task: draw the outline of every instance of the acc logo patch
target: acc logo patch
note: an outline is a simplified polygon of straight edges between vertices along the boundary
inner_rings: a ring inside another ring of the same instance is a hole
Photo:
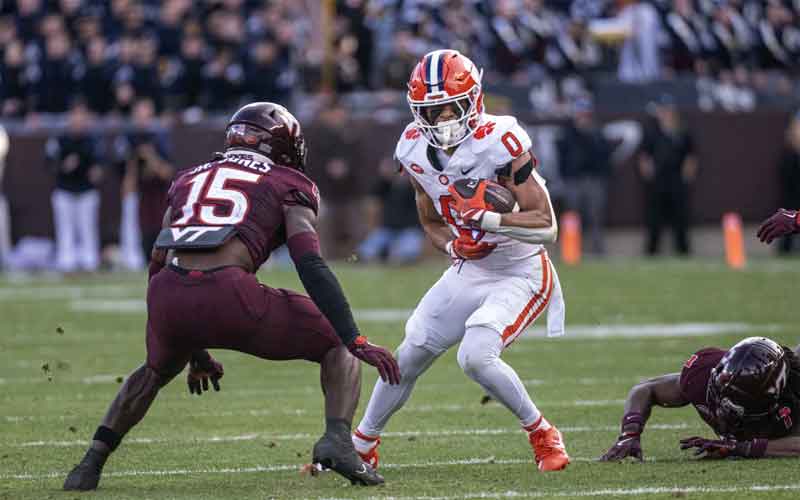
[[[414,172],[418,174],[424,174],[424,169],[415,163],[412,163],[410,167],[410,169]]]
[[[411,140],[417,139],[420,135],[420,132],[418,128],[413,128],[406,131],[405,136],[406,139]]]
[[[440,175],[438,178],[439,182],[443,185],[448,185],[449,183],[449,178],[445,175]]]

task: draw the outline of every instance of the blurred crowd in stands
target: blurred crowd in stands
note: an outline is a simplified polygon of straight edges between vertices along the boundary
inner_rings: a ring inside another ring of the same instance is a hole
[[[409,70],[424,52],[448,46],[463,51],[491,75],[520,84],[545,75],[557,77],[615,70],[624,81],[648,81],[686,72],[765,86],[777,91],[791,91],[791,79],[800,69],[800,0],[529,0],[337,0],[331,23],[324,20],[324,3],[316,0],[22,0],[0,2],[2,116],[19,117],[33,112],[64,113],[73,97],[81,95],[94,113],[128,113],[137,97],[149,97],[159,112],[176,110],[209,111],[227,110],[248,99],[284,101],[294,91],[317,91],[326,77],[323,62],[331,61],[331,84],[340,92],[363,89],[404,89]],[[330,32],[330,50],[326,52],[326,32]]]
[[[754,88],[768,93],[800,95],[800,0],[83,0],[0,0],[0,119],[18,118],[33,126],[55,113],[57,127],[45,150],[54,185],[52,196],[55,252],[42,252],[44,262],[64,271],[98,268],[106,241],[98,232],[99,186],[110,176],[120,183],[119,263],[128,268],[140,268],[159,229],[165,191],[178,166],[173,164],[168,126],[173,118],[189,124],[210,115],[225,116],[243,102],[264,99],[288,104],[301,119],[317,123],[308,136],[311,154],[315,179],[326,196],[326,218],[337,222],[323,225],[323,237],[345,258],[355,251],[365,260],[412,261],[420,255],[424,243],[414,215],[414,195],[407,183],[393,175],[389,149],[374,154],[378,173],[372,180],[356,174],[353,142],[359,140],[346,124],[353,113],[338,97],[353,91],[404,91],[411,67],[428,51],[445,47],[461,50],[485,70],[486,87],[506,83],[532,89],[533,82],[581,80],[588,90],[595,75],[615,75],[625,83],[645,83],[689,75]],[[645,253],[657,254],[662,225],[673,225],[677,252],[688,255],[689,193],[697,171],[693,141],[671,102],[661,102],[643,136],[635,163],[644,186],[647,232]],[[564,190],[556,193],[562,208],[582,213],[591,252],[605,253],[604,229],[609,184],[620,161],[618,136],[594,120],[591,98],[568,103],[567,122],[557,139],[553,174],[563,180]],[[800,203],[796,190],[800,152],[800,118],[793,120],[781,166],[787,207]],[[0,188],[0,255],[9,255],[8,210]],[[112,137],[98,137],[94,114],[119,119]],[[377,199],[369,232],[363,223],[361,199]],[[316,97],[291,107],[297,94]],[[386,100],[399,101],[398,92],[387,94]]]

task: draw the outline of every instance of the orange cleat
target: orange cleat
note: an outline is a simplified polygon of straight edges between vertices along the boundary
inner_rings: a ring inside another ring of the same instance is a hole
[[[561,433],[552,424],[547,430],[539,430],[529,433],[529,440],[534,450],[535,461],[540,471],[556,471],[565,469],[570,462],[570,460],[564,445]]]
[[[378,470],[379,461],[378,446],[381,441],[379,437],[372,437],[364,435],[356,429],[353,434],[353,442],[356,450],[362,461],[369,465],[374,469]],[[365,442],[368,443],[365,447]]]

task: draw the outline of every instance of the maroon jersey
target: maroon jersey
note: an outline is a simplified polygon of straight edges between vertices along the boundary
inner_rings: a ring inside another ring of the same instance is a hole
[[[707,389],[712,370],[728,351],[716,348],[705,348],[694,353],[684,364],[680,376],[680,386],[683,397],[691,403],[704,421],[717,432],[719,428],[712,408],[709,407],[707,400]]]
[[[315,184],[298,170],[261,161],[259,155],[227,152],[224,157],[182,172],[173,182],[168,192],[168,203],[172,210],[170,226],[235,226],[237,235],[246,246],[256,268],[265,262],[272,251],[286,242],[283,205],[305,205],[317,213],[319,205],[319,193]]]

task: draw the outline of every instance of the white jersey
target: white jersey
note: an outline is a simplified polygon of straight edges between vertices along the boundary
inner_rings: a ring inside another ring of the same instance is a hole
[[[447,223],[456,237],[467,230],[474,239],[497,244],[495,250],[488,256],[468,263],[489,270],[511,268],[529,262],[531,258],[542,251],[542,245],[526,243],[501,235],[465,228],[452,204],[453,199],[448,190],[449,186],[459,179],[470,178],[497,180],[497,171],[531,148],[531,139],[513,116],[497,116],[484,113],[479,127],[474,133],[457,147],[453,155],[449,156],[439,149],[429,146],[422,134],[413,123],[408,125],[399,139],[394,156],[424,190],[431,199],[438,212]],[[537,180],[543,184],[544,180],[537,176]]]

